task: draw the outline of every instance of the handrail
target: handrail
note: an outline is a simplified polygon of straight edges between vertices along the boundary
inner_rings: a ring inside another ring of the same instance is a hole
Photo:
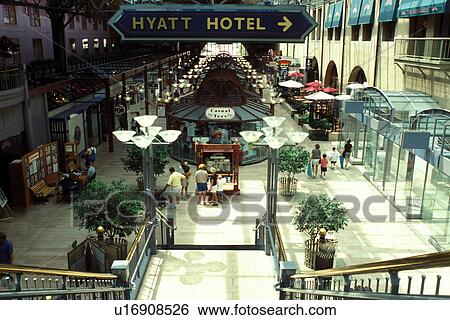
[[[287,260],[287,256],[283,241],[281,235],[278,224],[276,223],[274,223],[275,228],[275,232],[277,240],[277,241],[279,244],[279,260],[281,261],[285,261]]]
[[[396,37],[395,36],[394,41],[397,40],[450,40],[450,37]]]
[[[63,276],[67,276],[77,278],[92,278],[106,280],[113,280],[117,279],[117,276],[112,274],[99,273],[85,272],[66,270],[62,269],[44,268],[28,266],[18,265],[0,264],[0,273],[28,274],[39,274],[44,275]]]
[[[176,227],[171,226],[168,222],[169,222],[167,217],[157,208],[155,208],[157,214],[160,219],[161,222],[168,228],[172,230],[176,230]]]
[[[447,267],[450,265],[450,251],[432,253],[408,257],[377,262],[355,265],[342,268],[338,268],[314,271],[297,274],[292,276],[293,279],[300,279],[339,276],[362,274],[412,270],[432,268]]]
[[[139,230],[132,244],[125,260],[126,260],[130,261],[132,258],[134,254],[137,249],[142,237],[145,235],[145,231],[148,223],[148,220],[145,220],[143,225]]]

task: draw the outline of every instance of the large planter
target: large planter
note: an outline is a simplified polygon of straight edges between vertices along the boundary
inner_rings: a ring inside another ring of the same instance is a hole
[[[296,194],[297,190],[297,186],[298,180],[294,178],[289,179],[285,177],[281,177],[279,180],[280,184],[280,194],[284,196],[292,196]]]
[[[336,251],[337,244],[337,240],[330,240],[320,241],[317,239],[309,239],[305,241],[305,265],[309,268],[316,270],[330,269],[333,268],[334,262],[334,258]]]

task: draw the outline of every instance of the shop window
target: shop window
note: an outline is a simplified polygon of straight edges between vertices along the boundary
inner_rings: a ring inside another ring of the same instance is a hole
[[[30,24],[31,26],[35,26],[37,27],[41,25],[40,14],[40,10],[37,8],[29,8],[30,10]]]
[[[69,40],[69,45],[70,49],[73,54],[76,54],[76,39],[72,38],[70,39]]]
[[[312,33],[311,31],[311,40],[315,40],[316,38],[316,31],[315,29]],[[316,10],[313,10],[312,14],[313,18],[314,21],[318,21],[316,19]]]
[[[43,52],[42,39],[38,38],[40,39],[32,39],[34,55],[35,61],[42,61],[44,58]]]
[[[351,40],[354,41],[359,41],[360,25],[355,25],[357,26],[352,26],[351,30],[352,32]]]
[[[450,35],[450,16],[449,12],[444,14],[437,14],[433,16],[435,16],[434,23],[434,37],[449,37]]]
[[[87,30],[87,19],[84,15],[82,18],[82,28],[83,30]]]
[[[334,29],[335,31],[334,37],[336,41],[339,41],[341,37],[341,27],[336,28]]]
[[[427,21],[427,16],[415,16],[417,17],[412,17],[410,18],[409,31],[409,37],[426,37],[427,29],[428,26]]]
[[[392,21],[390,22],[386,22],[382,23],[382,41],[394,41],[396,24],[396,21]]]
[[[370,24],[363,25],[363,28],[362,41],[371,41],[372,31],[373,25],[371,24]]]
[[[12,58],[13,64],[17,65],[21,64],[20,44],[20,42],[18,38],[10,38],[9,40],[17,46],[14,50],[11,51]]]
[[[85,38],[86,39],[82,39],[82,46],[83,52],[85,55],[89,54],[89,39]]]
[[[333,28],[328,28],[327,31],[328,35],[327,36],[328,40],[333,40]]]
[[[2,5],[3,7],[3,20],[4,24],[5,24],[17,25],[16,10],[14,5]]]
[[[103,39],[103,44],[104,52],[108,52],[108,41],[107,39]]]
[[[100,45],[99,40],[100,39],[96,38],[94,40],[94,49],[96,54],[98,54],[100,51]]]
[[[322,9],[320,8],[319,7],[317,17],[318,25],[316,29],[317,31],[316,40],[320,40],[321,39],[322,25]]]
[[[75,17],[71,16],[68,16],[68,19],[70,19],[69,26],[70,29],[74,29],[75,27]]]

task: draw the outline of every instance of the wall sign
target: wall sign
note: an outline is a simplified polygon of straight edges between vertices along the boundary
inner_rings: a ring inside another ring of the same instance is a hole
[[[232,120],[235,116],[235,112],[233,108],[229,107],[210,107],[206,109],[205,114],[206,118],[212,120]]]
[[[306,6],[302,5],[288,6],[252,5],[167,5],[144,4],[140,5],[123,5],[108,22],[120,34],[123,41],[131,40],[162,41],[172,40],[183,41],[221,41],[278,42],[281,38],[289,42],[304,42],[306,36],[318,25],[306,11]]]
[[[76,126],[74,132],[74,140],[77,145],[81,142],[81,130],[79,126]]]

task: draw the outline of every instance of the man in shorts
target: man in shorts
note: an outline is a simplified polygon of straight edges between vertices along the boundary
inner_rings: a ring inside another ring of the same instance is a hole
[[[321,157],[321,153],[320,146],[319,144],[316,144],[314,149],[311,152],[311,165],[313,173],[313,177],[316,177],[318,174],[318,170]]]

